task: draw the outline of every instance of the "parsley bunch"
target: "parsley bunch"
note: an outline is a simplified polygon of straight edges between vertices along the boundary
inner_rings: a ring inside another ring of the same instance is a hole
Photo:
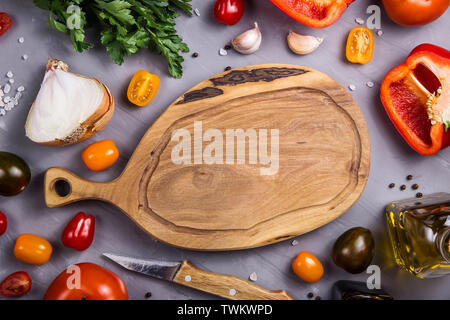
[[[42,9],[50,11],[49,26],[70,36],[75,51],[82,52],[91,48],[92,44],[85,42],[84,30],[87,25],[99,22],[103,27],[101,34],[101,41],[109,53],[111,58],[116,64],[121,65],[125,57],[137,52],[141,48],[147,48],[164,56],[168,62],[169,73],[174,77],[182,78],[182,68],[181,64],[184,60],[180,53],[189,51],[188,47],[177,34],[175,27],[175,18],[179,16],[178,9],[192,16],[192,6],[188,3],[192,0],[51,0],[33,0],[36,6]],[[78,20],[77,28],[69,28],[68,20]]]

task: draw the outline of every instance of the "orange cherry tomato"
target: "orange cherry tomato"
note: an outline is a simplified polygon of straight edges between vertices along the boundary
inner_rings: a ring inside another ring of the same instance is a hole
[[[389,17],[398,24],[406,26],[414,26],[427,24],[439,18],[447,9],[450,5],[450,0],[382,0],[384,7]]]
[[[346,51],[346,56],[348,60],[353,63],[357,63],[364,64],[368,63],[372,58],[374,47],[374,37],[372,32],[369,28],[365,27],[354,27],[350,32],[347,40]]]
[[[48,288],[44,296],[44,300],[128,300],[128,293],[126,285],[120,277],[111,271],[93,263],[81,263],[74,265],[79,268],[66,269],[57,276]],[[78,276],[79,278],[79,288],[67,286]]]
[[[304,251],[299,253],[295,260],[292,263],[292,268],[295,274],[304,281],[312,283],[320,280],[324,272],[323,266],[321,262],[312,254],[308,252]]]
[[[138,106],[142,107],[147,105],[152,101],[156,94],[160,84],[160,80],[158,76],[150,73],[144,70],[138,70],[133,77],[130,82],[127,92],[127,96],[130,102]]]
[[[48,262],[51,256],[52,252],[52,247],[50,243],[45,239],[41,237],[31,234],[21,234],[17,239],[15,244],[14,251],[14,256],[19,260],[25,263],[36,265],[44,264]]]
[[[117,160],[119,156],[119,152],[115,144],[112,140],[104,140],[93,143],[84,149],[81,156],[83,161],[90,170],[95,171],[101,171],[106,169],[112,166]]]

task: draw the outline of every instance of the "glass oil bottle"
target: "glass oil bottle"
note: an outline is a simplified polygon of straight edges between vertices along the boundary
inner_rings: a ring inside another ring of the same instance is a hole
[[[396,263],[401,267],[418,277],[423,278],[429,278],[450,275],[450,194],[446,193],[437,193],[418,199],[416,198],[393,202],[386,206],[386,215],[390,237]]]

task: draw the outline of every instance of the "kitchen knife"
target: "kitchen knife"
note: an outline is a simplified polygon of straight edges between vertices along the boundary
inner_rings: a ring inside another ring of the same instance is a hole
[[[187,261],[177,262],[170,262],[145,259],[139,259],[106,253],[102,254],[127,269],[157,278],[173,282],[222,297],[233,300],[294,300],[285,290],[275,291],[267,290],[253,283],[234,276],[214,273],[199,269]]]

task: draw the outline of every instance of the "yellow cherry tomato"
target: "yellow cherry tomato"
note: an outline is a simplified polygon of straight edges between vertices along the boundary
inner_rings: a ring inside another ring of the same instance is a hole
[[[160,84],[160,80],[158,76],[150,73],[144,70],[138,70],[133,77],[130,82],[127,92],[127,96],[130,102],[138,106],[142,107],[147,105],[152,101],[156,94]]]
[[[292,268],[295,274],[304,281],[312,283],[320,280],[324,272],[323,266],[319,260],[312,254],[308,252],[304,251],[299,253],[295,260],[292,263]]]
[[[354,27],[350,32],[347,40],[346,51],[346,56],[348,60],[353,63],[357,63],[364,64],[368,63],[372,58],[374,47],[374,37],[372,32],[369,28],[365,27]]]
[[[104,140],[93,143],[84,149],[81,156],[83,161],[90,170],[95,171],[101,171],[106,169],[112,166],[117,160],[119,156],[119,152],[115,144],[112,140]]]
[[[50,243],[45,239],[41,237],[31,234],[22,234],[17,237],[14,249],[14,256],[19,260],[25,263],[36,265],[44,264],[48,262],[51,256],[52,252],[52,247]]]

